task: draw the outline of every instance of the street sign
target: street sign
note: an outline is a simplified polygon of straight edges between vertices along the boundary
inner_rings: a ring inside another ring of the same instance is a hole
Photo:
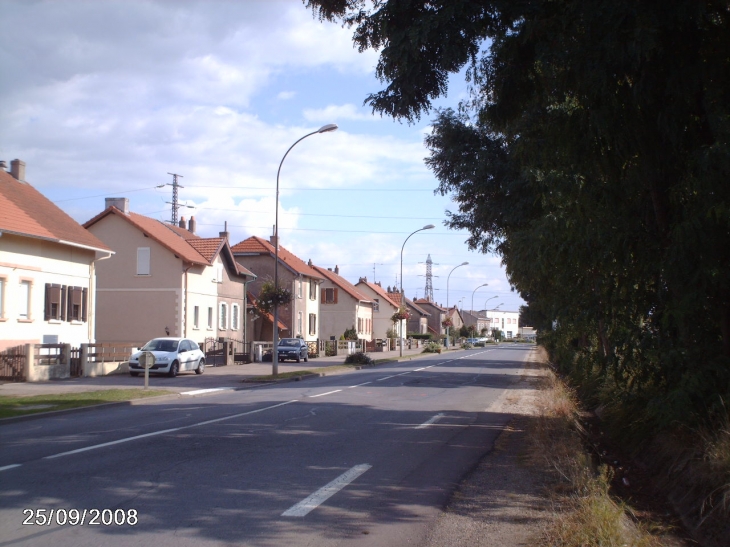
[[[146,351],[141,354],[139,358],[139,363],[147,369],[151,368],[155,363],[155,357],[153,353]]]

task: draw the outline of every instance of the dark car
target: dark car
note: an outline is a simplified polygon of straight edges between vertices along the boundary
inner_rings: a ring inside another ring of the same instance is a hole
[[[302,358],[306,363],[308,360],[308,347],[305,340],[298,338],[282,338],[278,344],[278,358],[280,362],[287,360],[294,360],[297,362],[301,362]]]

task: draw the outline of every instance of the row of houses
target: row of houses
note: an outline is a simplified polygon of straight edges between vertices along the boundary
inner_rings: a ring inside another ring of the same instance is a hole
[[[26,181],[24,161],[12,160],[9,172],[0,170],[0,349],[27,343],[65,343],[76,345],[87,342],[140,343],[158,336],[183,336],[199,341],[224,338],[243,342],[273,339],[273,317],[254,306],[263,282],[274,277],[277,239],[253,236],[232,245],[226,228],[216,237],[201,238],[197,233],[194,217],[174,225],[132,212],[127,198],[106,198],[104,210],[81,226]],[[291,290],[292,300],[278,309],[280,337],[301,337],[308,341],[338,338],[347,330],[354,330],[358,339],[370,340],[413,333],[444,335],[444,320],[451,317],[454,330],[464,322],[457,308],[446,309],[429,300],[404,298],[395,288],[385,287],[362,276],[355,285],[340,275],[339,267],[324,267],[303,260],[279,244],[279,284]],[[392,322],[393,314],[405,308],[411,314],[407,321]]]

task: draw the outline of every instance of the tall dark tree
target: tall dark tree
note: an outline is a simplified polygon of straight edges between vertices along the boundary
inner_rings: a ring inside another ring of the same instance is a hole
[[[547,346],[565,356],[566,369],[576,377],[596,379],[611,386],[618,402],[643,408],[642,419],[657,424],[711,416],[730,396],[730,13],[727,0],[666,0],[662,2],[626,0],[306,0],[317,17],[353,26],[356,47],[380,51],[377,75],[386,87],[365,99],[374,111],[411,122],[429,112],[434,99],[447,93],[448,76],[466,67],[472,94],[456,108],[437,111],[433,132],[425,141],[432,154],[426,161],[439,180],[438,193],[451,195],[459,209],[449,214],[447,226],[469,230],[469,247],[501,255],[511,282],[524,298]]]

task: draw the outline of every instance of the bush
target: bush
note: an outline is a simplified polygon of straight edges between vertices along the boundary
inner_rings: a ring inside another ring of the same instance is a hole
[[[472,349],[474,346],[471,344],[473,343],[465,342],[462,345],[462,349]]]
[[[345,364],[371,364],[375,362],[370,357],[366,353],[362,352],[357,352],[347,356],[345,360]]]
[[[435,342],[430,342],[425,346],[423,352],[421,353],[439,353],[439,355],[442,351],[442,347],[439,343]]]

